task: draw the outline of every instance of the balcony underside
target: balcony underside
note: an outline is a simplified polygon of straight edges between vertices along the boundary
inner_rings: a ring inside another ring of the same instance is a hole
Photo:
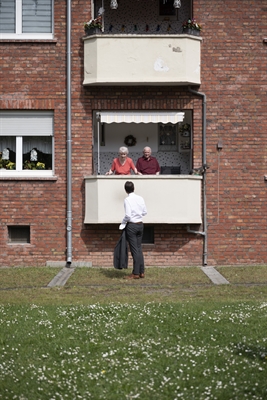
[[[112,35],[101,34],[84,37],[84,85],[155,85],[159,86],[168,85],[200,85],[200,54],[201,38],[196,36],[186,35]]]
[[[144,223],[159,224],[157,223],[176,224],[199,224],[202,222],[201,213],[201,190],[202,176],[180,175],[163,175],[136,176],[132,175],[128,176],[100,176],[90,176],[85,178],[85,216],[84,223],[88,224],[113,223],[119,224],[124,216],[124,210],[123,203],[126,196],[124,189],[124,185],[127,180],[134,182],[136,194],[143,196],[145,200],[148,212],[147,216],[144,219]]]

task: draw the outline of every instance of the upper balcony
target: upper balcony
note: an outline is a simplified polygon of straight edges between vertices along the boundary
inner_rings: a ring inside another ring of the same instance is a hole
[[[191,14],[191,2],[183,0],[179,9],[175,9],[173,0],[159,0],[141,1],[125,0],[117,3],[117,9],[112,9],[112,0],[92,0],[92,9],[95,17],[101,14],[102,29],[99,33],[84,37],[84,85],[155,85],[159,86],[168,85],[200,85],[201,42],[203,38],[193,35],[185,34],[183,30],[183,23]]]
[[[201,38],[196,36],[182,34],[172,35],[121,35],[98,34],[91,36],[84,37],[84,85],[200,85],[200,50]]]

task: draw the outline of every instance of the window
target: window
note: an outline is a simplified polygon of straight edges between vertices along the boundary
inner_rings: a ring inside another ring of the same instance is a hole
[[[154,226],[148,225],[145,224],[144,227],[142,241],[143,244],[154,244]]]
[[[53,112],[25,111],[0,111],[0,176],[53,176]]]
[[[177,143],[177,124],[174,124],[170,123],[164,124],[160,123],[159,125],[158,123],[159,133],[159,143],[158,145],[159,151],[177,151],[178,148]]]
[[[165,20],[177,20],[178,18],[178,14],[177,9],[174,8],[173,4],[173,0],[170,0],[169,2],[166,0],[158,0],[159,4],[159,18]]]
[[[0,38],[17,39],[53,39],[53,0],[0,0]]]
[[[26,244],[30,243],[30,226],[8,226],[8,239],[9,243],[20,244]]]

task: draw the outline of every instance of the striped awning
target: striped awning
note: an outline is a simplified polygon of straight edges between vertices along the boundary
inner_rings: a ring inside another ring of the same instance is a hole
[[[98,117],[100,118],[100,122],[109,124],[114,123],[163,123],[165,124],[170,123],[175,124],[183,121],[184,117],[184,112],[164,111],[103,111],[98,113]]]

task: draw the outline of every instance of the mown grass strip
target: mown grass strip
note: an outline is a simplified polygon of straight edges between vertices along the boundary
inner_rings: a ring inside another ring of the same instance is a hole
[[[14,288],[27,287],[39,287],[46,286],[61,269],[62,268],[38,267],[24,267],[19,268],[0,268],[0,289]]]
[[[251,284],[255,283],[262,284],[267,284],[267,265],[261,266],[244,266],[222,267],[215,268],[228,280],[233,284],[249,283]]]

